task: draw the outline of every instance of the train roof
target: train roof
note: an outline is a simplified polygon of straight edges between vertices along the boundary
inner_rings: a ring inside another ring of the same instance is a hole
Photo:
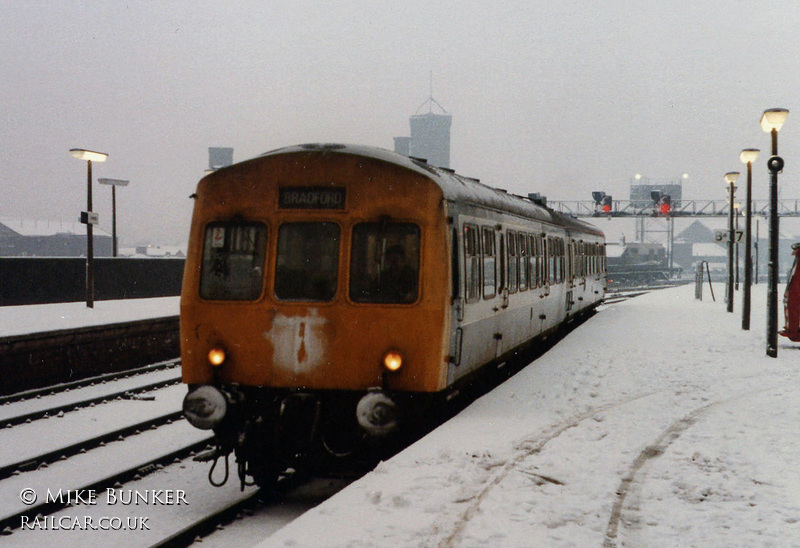
[[[432,180],[442,189],[445,199],[454,201],[470,203],[560,225],[571,229],[603,236],[602,231],[593,225],[555,211],[539,203],[481,183],[478,179],[463,176],[450,169],[436,167],[428,164],[423,160],[412,158],[378,147],[344,144],[306,144],[281,148],[265,153],[260,157],[266,157],[285,154],[305,153],[317,151],[324,153],[356,155],[397,165],[418,173]]]

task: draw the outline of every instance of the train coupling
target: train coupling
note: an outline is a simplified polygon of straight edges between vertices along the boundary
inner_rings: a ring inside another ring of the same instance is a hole
[[[380,389],[374,388],[364,395],[358,403],[356,410],[357,419],[359,424],[368,435],[375,437],[383,437],[392,433],[398,428],[398,408],[395,402],[384,392]]]

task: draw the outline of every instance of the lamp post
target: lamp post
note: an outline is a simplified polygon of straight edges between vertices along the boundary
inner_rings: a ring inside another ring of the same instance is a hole
[[[764,111],[761,120],[762,129],[766,132],[771,134],[771,155],[767,163],[770,174],[769,242],[768,269],[767,320],[767,333],[766,354],[770,357],[777,357],[778,350],[777,339],[777,319],[778,309],[777,286],[779,273],[778,269],[779,257],[778,251],[779,239],[778,194],[778,174],[783,170],[784,162],[778,154],[778,133],[782,127],[788,115],[788,109],[775,108]]]
[[[734,283],[735,291],[739,292],[740,280],[740,263],[739,259],[740,255],[739,228],[739,219],[741,211],[741,203],[737,201],[734,204],[734,212],[735,224],[734,222],[735,234],[734,253],[735,261],[734,259],[735,266],[734,270],[735,274]]]
[[[750,330],[752,271],[753,267],[752,260],[752,216],[751,212],[752,202],[752,164],[757,158],[760,151],[757,149],[744,149],[740,154],[740,160],[747,166],[747,176],[745,206],[746,211],[745,224],[745,263],[742,317],[742,330]]]
[[[727,312],[733,313],[734,303],[734,240],[735,236],[734,223],[734,200],[736,187],[733,185],[739,178],[739,172],[729,172],[725,174],[725,180],[728,184],[729,200],[729,207],[728,226],[729,230],[728,245],[728,271],[727,294]]]
[[[754,284],[758,284],[760,280],[759,263],[760,259],[759,254],[759,246],[760,232],[759,230],[760,226],[759,222],[759,218],[756,218],[756,236],[754,244],[755,259],[754,262]]]
[[[94,307],[94,279],[93,256],[93,225],[97,223],[97,217],[92,211],[92,162],[104,162],[107,158],[108,154],[82,149],[70,149],[71,156],[81,160],[87,161],[88,168],[87,183],[87,212],[81,214],[81,222],[86,224],[87,228],[87,250],[86,273],[86,306],[90,308]]]
[[[117,258],[118,252],[118,247],[116,225],[116,186],[127,186],[130,182],[127,180],[103,178],[99,178],[98,181],[101,184],[110,185],[112,188],[112,256]]]

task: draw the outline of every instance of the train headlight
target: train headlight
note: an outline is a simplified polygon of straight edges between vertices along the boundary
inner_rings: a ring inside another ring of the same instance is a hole
[[[227,357],[226,353],[224,349],[220,347],[216,347],[211,349],[208,353],[208,360],[210,364],[216,367],[222,365],[225,361]]]
[[[183,402],[183,412],[188,422],[197,428],[205,430],[211,429],[218,425],[226,415],[227,409],[227,400],[220,390],[210,385],[204,385],[187,394]]]
[[[397,371],[402,367],[403,363],[403,356],[399,351],[395,350],[391,350],[384,354],[382,362],[385,368],[389,371],[393,372]]]

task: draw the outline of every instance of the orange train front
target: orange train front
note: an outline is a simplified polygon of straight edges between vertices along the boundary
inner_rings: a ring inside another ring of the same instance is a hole
[[[306,145],[278,150],[215,172],[198,184],[181,299],[182,380],[189,385],[183,412],[195,427],[215,430],[215,459],[235,451],[240,479],[270,486],[289,470],[313,470],[340,461],[364,459],[393,447],[428,413],[474,374],[596,307],[605,291],[605,259],[602,232],[584,223],[560,215],[536,203],[485,186],[476,181],[381,149],[340,145]]]

